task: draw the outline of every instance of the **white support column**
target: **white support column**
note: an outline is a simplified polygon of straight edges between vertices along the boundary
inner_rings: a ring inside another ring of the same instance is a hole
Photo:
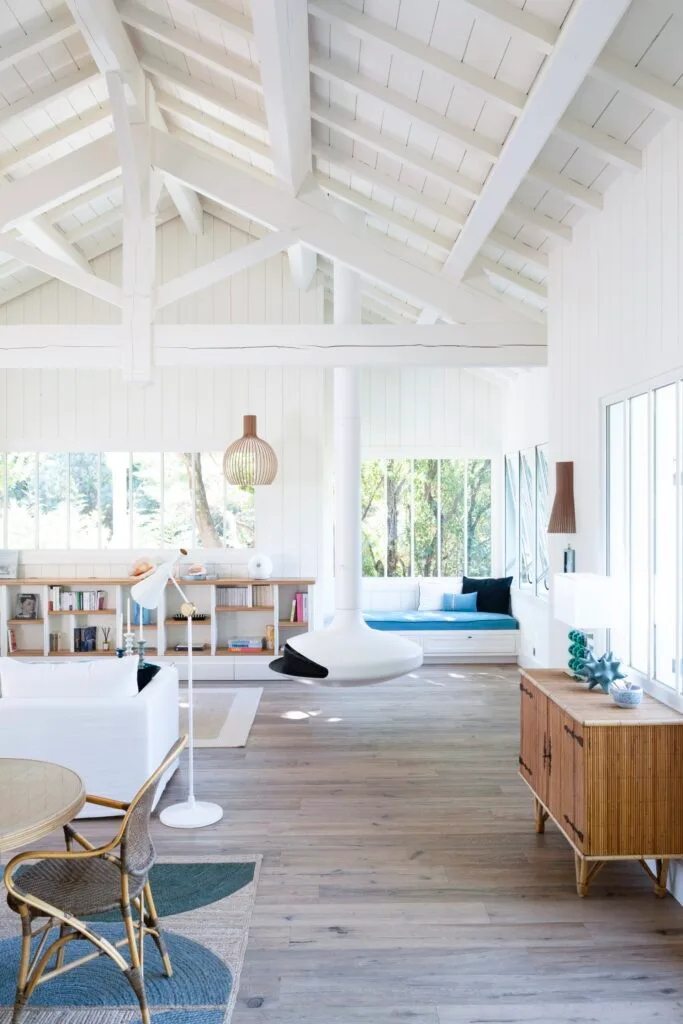
[[[290,274],[293,282],[297,288],[304,291],[308,290],[314,278],[317,267],[317,255],[315,251],[300,244],[296,244],[288,248],[288,254]]]

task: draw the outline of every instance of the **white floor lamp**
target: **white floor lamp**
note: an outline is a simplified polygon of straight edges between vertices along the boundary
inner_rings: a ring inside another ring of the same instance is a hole
[[[156,609],[161,602],[162,596],[169,581],[176,587],[183,601],[180,611],[187,621],[187,637],[188,659],[187,663],[188,711],[188,796],[186,801],[165,808],[160,815],[160,820],[167,826],[177,828],[195,828],[207,826],[220,820],[223,816],[222,808],[214,803],[195,800],[194,790],[194,743],[193,720],[193,652],[192,619],[197,610],[180,587],[173,573],[178,560],[177,554],[173,559],[163,563],[152,573],[131,588],[131,596],[143,608]],[[186,551],[181,548],[180,555],[187,555]]]

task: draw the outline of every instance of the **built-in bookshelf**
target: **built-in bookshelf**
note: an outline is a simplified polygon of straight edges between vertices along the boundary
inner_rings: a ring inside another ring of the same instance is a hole
[[[209,580],[179,580],[180,585],[197,609],[192,629],[197,678],[253,679],[268,678],[267,664],[291,637],[314,627],[314,581],[310,579],[280,579],[258,580],[225,578]],[[121,627],[127,628],[130,590],[137,580],[128,578],[35,579],[0,580],[0,650],[3,656],[30,658],[114,657]],[[187,653],[187,622],[180,614],[181,596],[170,583],[161,605],[139,624],[139,612],[131,602],[131,631],[146,642],[146,654],[154,660],[177,662],[182,672]]]

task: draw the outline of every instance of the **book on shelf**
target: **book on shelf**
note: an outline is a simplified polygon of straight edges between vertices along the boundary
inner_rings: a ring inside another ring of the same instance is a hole
[[[256,584],[252,586],[253,602],[253,607],[271,607],[274,602],[273,588],[271,584]]]
[[[264,645],[264,641],[263,638],[246,637],[237,637],[228,640],[228,647],[236,649],[247,649],[256,650],[263,649]]]
[[[49,586],[48,591],[48,611],[95,611],[106,610],[106,590],[73,590],[58,586]]]
[[[201,652],[209,648],[211,646],[206,643],[192,643],[192,652]],[[180,643],[175,645],[174,650],[177,652],[188,652],[188,647],[187,643]]]
[[[219,607],[252,607],[252,588],[248,586],[232,586],[226,587],[216,587],[216,602]]]
[[[17,649],[16,632],[9,626],[7,630],[8,650],[9,654],[15,653]]]
[[[290,621],[304,623],[308,622],[308,594],[303,592],[296,592],[292,601],[290,613]]]
[[[75,627],[73,632],[74,644],[74,652],[91,652],[96,651],[97,647],[96,639],[97,637],[97,627],[93,626],[88,626],[84,627]]]

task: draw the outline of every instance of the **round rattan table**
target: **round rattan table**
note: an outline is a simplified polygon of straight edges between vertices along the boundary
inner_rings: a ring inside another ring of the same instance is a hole
[[[30,844],[72,820],[84,805],[86,793],[82,779],[73,771],[63,766],[49,762],[8,758],[0,758],[0,854]]]

